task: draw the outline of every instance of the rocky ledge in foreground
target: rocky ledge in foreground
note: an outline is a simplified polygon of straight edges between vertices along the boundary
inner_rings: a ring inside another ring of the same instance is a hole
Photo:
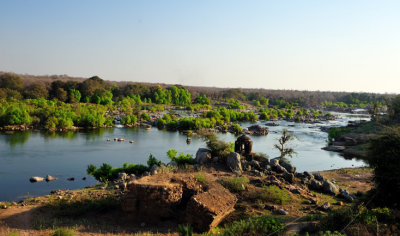
[[[195,178],[188,174],[173,175],[169,174],[161,174],[144,177],[131,182],[127,186],[128,192],[122,202],[122,210],[135,219],[141,221],[156,221],[168,219],[175,219],[183,223],[191,225],[198,231],[208,231],[216,226],[228,215],[234,211],[234,207],[237,201],[236,197],[218,183],[211,183],[206,186],[202,186]]]

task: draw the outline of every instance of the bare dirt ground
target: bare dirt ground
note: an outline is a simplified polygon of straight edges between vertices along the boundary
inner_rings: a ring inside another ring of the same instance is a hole
[[[98,187],[71,191],[58,191],[52,194],[36,198],[28,199],[21,203],[3,203],[4,209],[0,209],[0,236],[12,233],[20,233],[18,235],[51,235],[58,227],[74,229],[75,235],[178,235],[176,231],[178,224],[168,220],[156,223],[142,222],[135,222],[126,217],[120,209],[119,197],[121,194],[121,190],[105,190]],[[372,170],[367,168],[349,168],[319,172],[327,179],[334,179],[339,187],[345,188],[352,193],[359,191],[365,192],[372,188]],[[233,221],[242,219],[247,216],[264,214],[275,215],[273,211],[269,210],[250,195],[260,187],[253,184],[262,179],[252,176],[247,176],[250,181],[247,185],[246,190],[237,194],[238,200],[235,212],[226,218],[222,224],[228,224]],[[289,192],[292,200],[286,205],[270,204],[285,210],[290,214],[283,216],[276,215],[288,223],[299,217],[310,215],[310,206],[302,204],[305,198],[300,195],[293,194]],[[202,172],[210,182],[220,178],[233,177],[232,173],[209,169]],[[322,202],[327,201],[334,205],[339,199],[324,194],[312,193]]]

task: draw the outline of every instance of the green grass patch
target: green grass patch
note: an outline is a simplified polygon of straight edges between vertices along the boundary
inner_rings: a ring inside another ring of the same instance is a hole
[[[284,205],[290,202],[292,199],[290,195],[287,190],[283,190],[278,187],[274,185],[269,185],[271,186],[265,186],[260,193],[260,199],[264,201],[271,202],[282,205]]]
[[[206,178],[204,174],[200,172],[200,173],[195,174],[194,177],[197,181],[203,184],[206,182]]]
[[[230,178],[224,178],[219,180],[218,182],[223,186],[229,190],[231,192],[238,192],[242,191],[246,189],[246,184],[250,181],[245,177],[232,177]]]
[[[230,225],[223,228],[217,228],[212,231],[209,235],[220,235],[224,236],[227,235],[231,236],[252,235],[278,235],[282,233],[284,229],[285,224],[280,220],[274,217],[269,216],[265,215],[260,215],[262,216],[257,216],[251,217],[245,220],[235,221]]]
[[[341,169],[337,170],[337,173],[342,174],[356,174],[373,172],[373,169],[371,168],[351,168],[349,169]]]
[[[75,234],[74,230],[67,228],[60,228],[58,229],[54,232],[53,232],[52,236],[74,236]]]

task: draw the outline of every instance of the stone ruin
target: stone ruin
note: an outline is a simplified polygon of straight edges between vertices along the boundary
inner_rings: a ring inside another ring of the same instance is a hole
[[[201,185],[194,177],[189,174],[174,175],[166,173],[162,174],[144,177],[131,182],[127,186],[128,191],[122,203],[122,209],[128,216],[138,221],[143,221],[158,222],[164,220],[175,220],[181,223],[189,224],[199,231],[208,231],[216,226],[228,215],[234,211],[234,207],[237,201],[236,197],[218,183],[210,183],[206,187]]]
[[[253,144],[252,140],[246,135],[241,135],[235,142],[235,152],[241,154],[245,156],[250,156],[252,152],[252,148]]]

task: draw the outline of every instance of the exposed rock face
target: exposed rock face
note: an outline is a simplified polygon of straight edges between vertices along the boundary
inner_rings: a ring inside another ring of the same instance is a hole
[[[213,228],[217,226],[225,217],[234,211],[234,206],[237,200],[235,196],[233,195],[227,190],[221,186],[215,185],[206,192],[201,193],[192,197],[189,201],[187,206],[185,220],[195,228],[200,231],[208,231]]]
[[[143,177],[128,184],[128,192],[125,198],[122,202],[122,209],[137,220],[152,221],[156,221],[167,219],[172,219],[192,225],[196,230],[203,231],[207,231],[218,225],[227,215],[234,211],[234,207],[237,201],[236,197],[220,185],[216,183],[212,183],[205,188],[193,177],[189,174],[171,175],[173,174],[158,174],[158,175]]]
[[[227,159],[227,163],[226,163],[229,169],[231,169],[233,171],[237,171],[241,172],[242,170],[241,162],[239,154],[235,152],[231,152],[228,156]]]
[[[248,130],[250,134],[255,135],[267,135],[268,133],[268,129],[266,128],[261,127],[263,126],[258,125],[255,125],[248,127]]]
[[[211,151],[209,149],[203,148],[199,148],[197,152],[196,151],[195,163],[201,165],[203,165],[211,161]]]
[[[123,202],[122,205],[123,210],[127,212],[132,213],[137,217],[144,220],[156,220],[170,216],[181,201],[183,192],[182,185],[175,183],[161,181],[163,182],[153,182],[149,176],[132,182],[127,187],[129,192]]]

